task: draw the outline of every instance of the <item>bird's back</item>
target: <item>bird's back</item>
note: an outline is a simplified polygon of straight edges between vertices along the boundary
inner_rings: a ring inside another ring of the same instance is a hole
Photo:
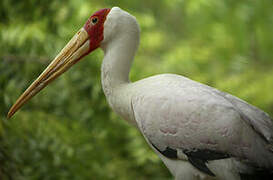
[[[146,138],[160,150],[164,150],[167,146],[174,149],[190,150],[195,149],[207,149],[223,153],[239,159],[243,162],[258,167],[273,168],[272,138],[273,136],[273,123],[269,116],[264,112],[240,99],[231,95],[181,76],[170,74],[162,74],[144,79],[131,84],[132,95],[132,106],[135,118],[140,129]]]

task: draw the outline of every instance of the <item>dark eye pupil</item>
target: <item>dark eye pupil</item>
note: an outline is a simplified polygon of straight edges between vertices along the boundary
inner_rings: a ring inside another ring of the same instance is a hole
[[[93,24],[97,23],[98,19],[97,18],[93,18],[92,21]]]

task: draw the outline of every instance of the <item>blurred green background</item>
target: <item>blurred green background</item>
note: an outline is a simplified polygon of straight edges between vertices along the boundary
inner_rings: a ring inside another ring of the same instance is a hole
[[[103,55],[102,51],[98,50],[87,57],[53,83],[34,98],[11,119],[7,121],[5,117],[9,108],[23,91],[31,83],[85,22],[89,16],[100,8],[118,6],[128,11],[136,17],[141,27],[141,43],[130,75],[133,81],[152,75],[160,73],[177,73],[235,95],[255,105],[273,115],[273,1],[269,0],[160,0],[117,0],[113,1],[75,0],[47,0],[43,1],[33,0],[0,0],[0,161],[0,179],[30,180],[45,179],[68,180],[105,179],[117,179],[121,180],[134,179],[150,180],[171,179],[171,176],[159,159],[146,144],[140,133],[113,113],[107,104],[100,83],[100,66]]]

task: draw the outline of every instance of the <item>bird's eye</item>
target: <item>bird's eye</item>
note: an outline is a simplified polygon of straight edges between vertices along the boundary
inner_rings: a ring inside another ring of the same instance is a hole
[[[98,23],[98,18],[97,17],[93,17],[91,20],[91,24],[94,25]]]

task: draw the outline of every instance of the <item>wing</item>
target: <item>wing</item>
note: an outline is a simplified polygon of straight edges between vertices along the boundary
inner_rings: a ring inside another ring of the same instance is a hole
[[[243,119],[251,126],[255,129],[256,132],[260,134],[263,138],[265,138],[268,143],[273,144],[273,121],[269,116],[268,114],[261,110],[236,97],[226,93],[222,93],[224,97],[236,107],[237,111],[241,114]]]
[[[241,116],[243,120],[244,120],[251,126],[255,129],[257,133],[258,133],[264,138],[271,144],[273,144],[273,121],[268,114],[256,107],[232,95],[218,90],[209,86],[200,83],[196,83],[196,85],[212,92],[222,97],[223,97],[233,105]],[[187,79],[193,83],[195,83],[195,82],[189,79]]]
[[[177,82],[164,87],[149,87],[149,90],[139,94],[132,99],[132,107],[135,119],[141,131],[151,144],[160,152],[168,158],[178,158],[179,153],[182,152],[187,155],[188,159],[194,166],[210,175],[213,175],[206,167],[205,163],[210,160],[220,159],[232,156],[254,164],[260,166],[272,167],[272,154],[265,148],[272,136],[273,127],[269,117],[257,109],[237,98],[196,82],[188,80],[190,82],[185,83],[183,78],[184,87],[177,86]],[[264,130],[262,126],[266,126],[268,130]]]
[[[256,107],[230,94],[223,92],[211,87],[191,80],[186,78],[183,78],[192,86],[199,87],[197,88],[205,89],[208,91],[224,98],[230,103],[231,103],[236,110],[241,116],[243,120],[247,122],[250,126],[252,126],[254,130],[269,142],[267,143],[273,144],[273,121],[268,114]]]

